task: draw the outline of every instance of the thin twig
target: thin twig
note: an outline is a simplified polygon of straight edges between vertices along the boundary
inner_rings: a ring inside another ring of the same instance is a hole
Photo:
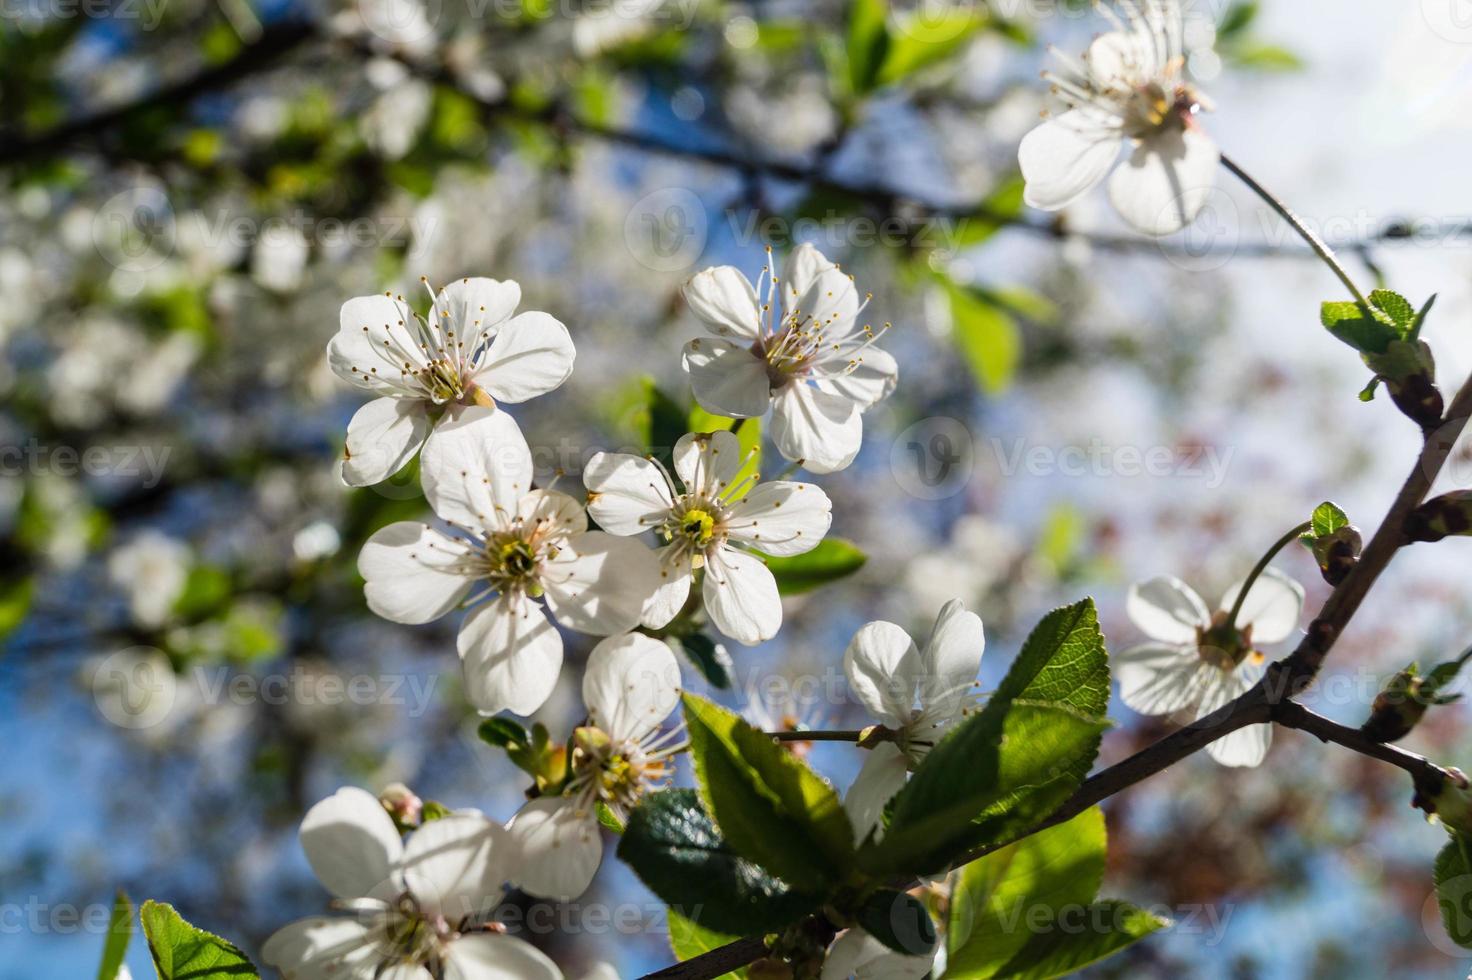
[[[801,730],[797,731],[777,731],[765,733],[776,741],[785,742],[806,742],[827,741],[858,742],[863,738],[864,730]]]
[[[1393,745],[1376,742],[1359,729],[1348,727],[1316,713],[1296,701],[1286,700],[1273,707],[1272,720],[1280,725],[1312,734],[1322,741],[1335,743],[1361,754],[1397,766],[1409,774],[1417,784],[1436,783],[1452,777],[1451,773],[1420,755]]]

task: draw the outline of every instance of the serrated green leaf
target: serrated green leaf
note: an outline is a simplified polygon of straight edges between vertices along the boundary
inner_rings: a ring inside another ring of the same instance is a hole
[[[705,929],[737,936],[781,930],[820,905],[821,898],[797,892],[742,856],[725,841],[693,789],[669,789],[648,795],[632,813],[617,848],[618,857],[630,866],[649,889],[681,915]]]
[[[1408,334],[1416,318],[1416,310],[1406,298],[1395,292],[1387,289],[1376,289],[1369,294],[1368,298],[1372,304],[1387,315],[1395,326],[1400,329],[1403,336]]]
[[[140,916],[159,980],[239,980],[259,977],[254,965],[235,945],[220,937],[195,927],[182,918],[171,906],[149,900],[142,907]]]
[[[705,927],[671,909],[667,911],[667,919],[671,949],[677,959],[682,962],[729,944],[737,940],[739,936],[716,931]],[[744,967],[722,976],[734,976],[741,980],[747,977],[747,971]]]
[[[1075,790],[1092,765],[1106,721],[1109,690],[1108,658],[1092,598],[1053,611],[1031,632],[1015,662],[985,707],[954,729],[927,756],[905,788],[894,798],[892,823],[881,842],[866,845],[859,853],[860,864],[874,873],[928,873],[940,870],[969,848],[1010,838],[1053,811]]]
[[[1115,900],[1102,900],[1072,911],[1069,917],[1030,937],[1028,944],[996,975],[1011,980],[1046,980],[1071,975],[1089,965],[1104,959],[1168,926],[1170,922],[1126,902]]]
[[[684,652],[700,674],[715,688],[725,690],[732,686],[731,671],[733,665],[729,654],[711,638],[703,632],[677,637]]]
[[[833,787],[798,758],[735,714],[688,692],[683,698],[690,741],[690,752],[702,798],[724,837],[736,851],[797,888],[819,893],[840,881],[849,870],[853,854],[852,828]]]
[[[1321,304],[1321,322],[1332,335],[1362,353],[1373,354],[1384,353],[1391,343],[1401,338],[1401,332],[1385,317],[1355,302],[1333,301]]]
[[[98,980],[116,980],[125,958],[127,949],[133,932],[133,906],[123,890],[119,889],[116,894],[113,910],[111,914],[105,941],[103,955],[97,976]]]
[[[1010,386],[1021,359],[1022,347],[1020,331],[1011,315],[975,292],[947,282],[945,287],[950,307],[955,340],[967,364],[982,390],[988,394],[1000,393]]]
[[[1344,511],[1332,502],[1326,501],[1316,507],[1311,517],[1311,535],[1316,538],[1327,536],[1340,528],[1349,525],[1349,520]]]
[[[776,579],[779,592],[785,596],[807,592],[855,573],[867,562],[867,555],[858,546],[847,540],[838,538],[826,538],[813,550],[800,555],[766,558],[767,567]]]

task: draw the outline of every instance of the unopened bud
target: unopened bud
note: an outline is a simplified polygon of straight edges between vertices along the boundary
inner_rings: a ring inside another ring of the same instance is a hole
[[[1394,675],[1374,700],[1370,717],[1361,728],[1362,732],[1373,741],[1384,743],[1394,742],[1406,736],[1422,720],[1427,708],[1427,702],[1418,696],[1422,679],[1414,666]]]
[[[1441,779],[1439,785],[1418,785],[1413,805],[1425,810],[1429,818],[1433,817],[1450,831],[1464,835],[1472,833],[1472,794],[1467,777],[1457,768],[1446,769],[1447,778]]]
[[[1312,550],[1323,577],[1328,584],[1336,587],[1343,582],[1358,561],[1362,547],[1362,538],[1358,529],[1351,525],[1346,525],[1314,539]]]
[[[1443,398],[1435,383],[1435,365],[1430,346],[1419,340],[1397,340],[1390,343],[1383,353],[1365,353],[1364,359],[1368,366],[1383,378],[1395,404],[1402,412],[1420,425],[1424,431],[1429,431],[1441,424],[1444,409]]]
[[[1411,541],[1432,542],[1440,540],[1448,536],[1472,534],[1472,491],[1462,490],[1444,494],[1424,503],[1407,517],[1405,530]]]
[[[403,783],[393,783],[384,789],[379,798],[379,802],[389,814],[400,831],[408,831],[421,825],[423,814],[423,801]]]

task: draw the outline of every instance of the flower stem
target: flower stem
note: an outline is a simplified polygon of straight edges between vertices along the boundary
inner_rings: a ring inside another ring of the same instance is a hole
[[[864,734],[864,730],[803,730],[801,731],[781,731],[764,733],[775,740],[785,742],[824,741],[835,741],[856,742],[860,741]]]
[[[1260,559],[1249,574],[1238,594],[1229,615],[1227,622],[1228,627],[1235,627],[1237,618],[1252,587],[1274,557],[1285,547],[1305,532],[1312,528],[1312,522],[1305,522],[1296,526],[1276,541]]]
[[[1339,279],[1359,303],[1368,306],[1368,300],[1354,282],[1333,251],[1323,239],[1305,225],[1300,217],[1282,201],[1272,194],[1230,158],[1224,154],[1220,157],[1222,164],[1265,202],[1287,223],[1296,231]]]

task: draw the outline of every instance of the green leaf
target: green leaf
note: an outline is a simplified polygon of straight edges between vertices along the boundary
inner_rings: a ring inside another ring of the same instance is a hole
[[[715,688],[725,690],[732,686],[731,669],[733,665],[730,656],[714,640],[704,633],[696,633],[677,637],[677,639],[688,658],[702,676]]]
[[[1417,316],[1415,309],[1405,297],[1388,289],[1376,289],[1371,292],[1368,298],[1372,304],[1385,314],[1398,329],[1403,337],[1409,335]]]
[[[961,352],[983,392],[990,394],[1000,393],[1010,386],[1021,359],[1022,347],[1020,332],[1012,316],[974,291],[946,282],[945,287],[950,304],[954,335]]]
[[[943,11],[926,9],[903,18],[890,34],[883,61],[876,80],[878,86],[893,84],[923,69],[938,63],[955,54],[987,23],[987,17],[975,4],[961,4]]]
[[[965,216],[956,227],[954,241],[957,248],[976,246],[989,239],[999,230],[1016,220],[1021,215],[1024,204],[1025,183],[1020,174],[1012,174],[995,186],[977,208],[975,213]]]
[[[1332,502],[1326,501],[1316,507],[1311,517],[1311,534],[1313,538],[1324,537],[1349,524],[1349,520],[1344,511]]]
[[[223,980],[227,978],[259,978],[258,972],[248,958],[233,943],[188,924],[170,905],[149,901],[142,906],[141,917],[142,927],[151,952],[159,980]]]
[[[0,585],[0,641],[4,640],[24,622],[34,598],[35,588],[33,577],[23,577]]]
[[[212,565],[196,565],[189,570],[184,587],[174,605],[174,613],[185,620],[195,620],[210,616],[221,609],[228,601],[234,589],[228,570]]]
[[[1234,4],[1227,12],[1217,30],[1218,41],[1229,40],[1243,32],[1256,18],[1260,10],[1260,4],[1255,0],[1243,0]]]
[[[1095,807],[1058,826],[1034,834],[963,867],[953,893],[948,933],[947,977],[964,978],[1018,977],[1045,978],[1068,974],[1109,955],[1166,925],[1165,921],[1122,902],[1094,900],[1105,872],[1107,840],[1102,812]]]
[[[1451,841],[1439,852],[1434,865],[1433,877],[1444,928],[1449,938],[1462,947],[1472,949],[1472,855],[1468,855],[1472,847],[1465,837],[1453,832]]]
[[[695,433],[723,431],[734,431],[737,436],[741,455],[746,461],[730,481],[729,488],[736,489],[752,475],[759,474],[762,457],[762,426],[760,418],[734,419],[713,415],[696,403],[688,414],[686,423],[688,432]]]
[[[133,907],[123,890],[119,889],[116,894],[114,906],[109,923],[102,958],[96,980],[116,980],[123,963],[133,930]]]
[[[1385,317],[1355,302],[1336,301],[1322,303],[1321,308],[1321,322],[1335,337],[1362,353],[1383,353],[1393,341],[1401,338],[1401,332]]]
[[[682,962],[736,941],[739,936],[709,929],[670,909],[667,914],[671,950],[677,959]],[[742,980],[748,975],[746,969],[742,968],[724,976],[734,975]]]
[[[631,815],[616,852],[657,896],[684,917],[705,929],[736,936],[777,931],[795,922],[818,906],[820,898],[795,891],[731,849],[703,807],[694,789],[669,789],[647,795]]]
[[[625,826],[615,813],[602,801],[597,801],[595,805],[595,814],[601,826],[615,834],[620,834],[624,832]]]
[[[944,867],[963,852],[981,844],[1009,839],[1048,815],[1077,788],[1093,762],[1106,721],[1109,692],[1108,658],[1092,598],[1050,612],[1030,634],[1012,667],[987,704],[944,738],[927,756],[905,788],[894,798],[892,823],[882,842],[866,845],[859,853],[860,864],[873,873],[931,873]]]
[[[832,886],[846,876],[853,858],[852,828],[833,787],[793,754],[731,712],[688,692],[683,698],[690,741],[690,753],[704,802],[724,837],[736,851],[799,889],[817,892]]]
[[[931,955],[938,939],[935,924],[924,904],[912,895],[889,889],[879,889],[867,898],[856,916],[857,923],[870,935],[888,948],[903,955],[914,956]]]
[[[851,0],[846,47],[850,90],[857,96],[865,95],[875,87],[890,41],[886,21],[889,7],[888,0]]]
[[[478,727],[477,734],[485,742],[496,747],[505,749],[531,745],[531,737],[525,728],[514,719],[503,717],[491,717],[482,721]]]
[[[637,422],[639,434],[650,454],[668,467],[671,463],[674,445],[686,432],[687,411],[669,395],[659,388],[651,378],[644,380],[644,401]]]
[[[813,550],[799,555],[783,557],[766,557],[766,564],[776,579],[779,591],[782,595],[792,595],[807,592],[855,573],[867,562],[867,555],[857,546],[848,540],[837,538],[826,538]]]
[[[1284,72],[1297,71],[1306,67],[1303,59],[1291,50],[1278,44],[1249,39],[1227,46],[1224,50],[1230,61],[1239,67],[1263,71]]]

